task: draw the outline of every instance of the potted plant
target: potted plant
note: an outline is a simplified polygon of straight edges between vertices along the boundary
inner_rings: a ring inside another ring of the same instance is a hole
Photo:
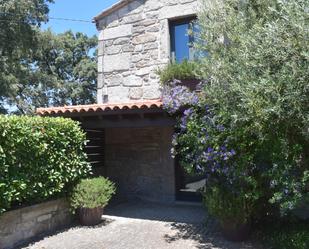
[[[179,81],[179,84],[187,87],[192,91],[198,90],[197,87],[201,80],[197,78],[196,71],[197,73],[198,67],[198,62],[185,60],[180,63],[176,63],[174,62],[169,64],[165,67],[162,69],[157,70],[157,74],[159,75],[161,84],[163,85],[167,85],[176,80]]]
[[[238,194],[234,194],[231,190],[224,189],[223,187],[212,187],[211,189],[207,189],[204,193],[204,202],[210,214],[216,217],[219,221],[222,233],[225,238],[232,241],[242,241],[247,239],[251,231],[251,219],[253,211],[253,202],[239,191]]]
[[[73,191],[71,198],[71,206],[74,211],[77,210],[79,220],[82,225],[89,226],[93,226],[99,224],[101,221],[101,217],[103,213],[103,209],[108,203],[112,196],[115,192],[115,185],[109,180],[103,177],[96,177],[98,178],[85,179],[76,185]]]

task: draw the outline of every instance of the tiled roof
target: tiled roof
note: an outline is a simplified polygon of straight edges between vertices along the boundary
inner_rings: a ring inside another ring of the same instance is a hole
[[[82,105],[70,106],[56,107],[42,108],[38,108],[36,111],[37,114],[42,116],[47,115],[60,114],[81,113],[102,112],[106,111],[125,110],[148,109],[161,109],[163,105],[161,100],[154,100],[152,101],[142,101],[126,103],[117,103],[111,104],[113,103],[100,104]]]

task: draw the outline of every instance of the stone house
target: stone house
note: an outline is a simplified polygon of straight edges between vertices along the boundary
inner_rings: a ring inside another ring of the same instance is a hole
[[[170,25],[180,21],[185,21],[195,17],[197,6],[197,0],[136,0],[134,1],[121,1],[94,18],[99,32],[98,84],[98,103],[111,102],[124,102],[140,100],[151,100],[160,98],[160,86],[158,78],[155,72],[158,67],[165,65],[171,61],[171,42]]]
[[[174,119],[164,112],[161,101],[161,87],[155,70],[168,64],[172,60],[180,61],[185,58],[190,59],[193,52],[189,43],[193,38],[186,33],[191,21],[195,19],[198,6],[198,0],[121,0],[93,18],[99,32],[97,104],[82,106],[71,106],[48,108],[38,108],[37,113],[43,116],[64,116],[80,121],[87,134],[90,141],[87,146],[87,152],[94,167],[95,173],[106,176],[116,182],[118,187],[118,196],[125,198],[139,198],[167,202],[186,199],[197,199],[196,189],[202,184],[201,179],[186,175],[170,153],[172,137],[174,130]]]

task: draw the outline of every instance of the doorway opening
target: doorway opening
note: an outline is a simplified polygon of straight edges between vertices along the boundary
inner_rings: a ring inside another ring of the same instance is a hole
[[[202,198],[201,189],[205,186],[206,180],[205,176],[200,175],[196,174],[190,174],[181,166],[178,158],[176,156],[175,161],[175,168],[176,196],[176,200],[180,201],[201,202],[202,202]]]

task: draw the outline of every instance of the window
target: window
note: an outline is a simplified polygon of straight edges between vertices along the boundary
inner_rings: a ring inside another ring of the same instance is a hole
[[[171,60],[179,63],[183,61],[184,60],[192,60],[196,58],[195,52],[193,46],[193,44],[196,39],[196,35],[199,31],[198,25],[194,23],[195,18],[186,18],[188,19],[184,19],[170,22],[171,47]],[[190,35],[189,36],[188,32],[191,28],[194,34]]]

